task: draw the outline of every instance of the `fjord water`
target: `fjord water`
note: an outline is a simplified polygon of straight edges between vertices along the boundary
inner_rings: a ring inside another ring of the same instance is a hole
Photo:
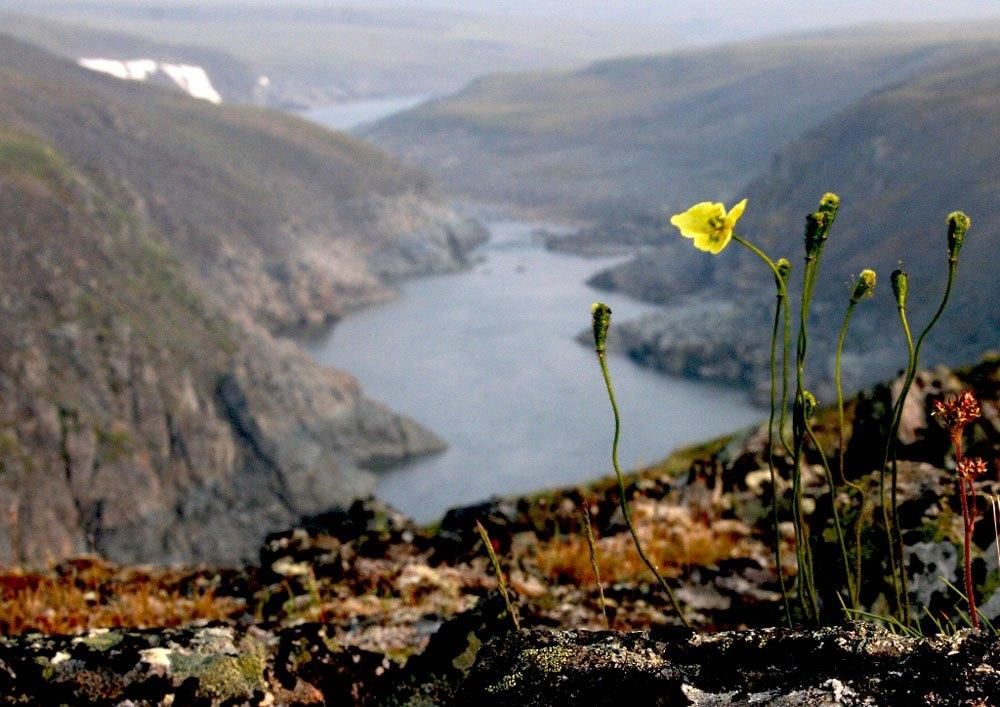
[[[420,95],[399,96],[353,101],[310,109],[303,112],[303,117],[335,130],[350,130],[418,105],[432,96]]]
[[[367,394],[410,416],[445,438],[451,447],[443,454],[418,460],[380,474],[378,495],[420,521],[432,521],[449,507],[475,502],[495,494],[521,493],[594,479],[611,473],[612,416],[593,349],[578,342],[575,337],[590,325],[590,305],[595,298],[605,299],[614,310],[613,323],[651,311],[651,307],[620,296],[596,292],[584,283],[591,274],[613,263],[613,259],[587,259],[547,252],[530,237],[534,225],[515,222],[490,223],[492,240],[478,251],[479,263],[465,272],[405,282],[399,300],[354,314],[338,324],[327,338],[310,346],[318,361],[350,372],[358,378]],[[623,418],[621,460],[626,468],[657,461],[678,445],[705,440],[760,420],[764,414],[738,391],[669,377],[639,367],[621,355],[609,359]]]

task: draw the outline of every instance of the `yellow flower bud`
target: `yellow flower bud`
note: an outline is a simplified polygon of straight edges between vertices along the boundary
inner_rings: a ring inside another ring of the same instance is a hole
[[[856,283],[851,299],[856,302],[873,296],[876,283],[876,272],[870,269],[866,269],[861,272]]]

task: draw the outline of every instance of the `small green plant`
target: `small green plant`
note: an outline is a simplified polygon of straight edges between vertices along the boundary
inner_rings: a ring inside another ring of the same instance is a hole
[[[830,516],[842,564],[843,587],[835,593],[847,615],[859,615],[862,575],[862,524],[865,518],[865,487],[852,481],[846,469],[844,400],[841,376],[842,351],[850,322],[858,303],[873,296],[877,276],[873,270],[864,270],[855,284],[837,338],[834,375],[837,394],[838,433],[838,460],[836,477],[811,424],[818,403],[805,385],[811,307],[824,250],[840,207],[840,197],[829,192],[821,197],[817,210],[807,216],[804,241],[805,255],[798,311],[798,328],[795,352],[795,390],[789,402],[790,331],[789,262],[783,258],[776,261],[734,230],[747,205],[746,198],[727,211],[722,203],[702,202],[671,218],[671,222],[698,249],[717,256],[732,241],[744,246],[766,265],[774,277],[777,295],[770,349],[770,412],[768,426],[768,462],[773,492],[771,513],[774,529],[774,557],[789,624],[794,620],[782,571],[777,468],[775,450],[778,442],[791,457],[791,515],[794,528],[797,572],[794,590],[798,615],[806,621],[819,623],[823,617],[814,566],[814,538],[804,512],[803,471],[807,448],[820,460],[829,490]],[[898,482],[896,447],[902,411],[918,367],[921,346],[945,309],[953,286],[959,254],[971,222],[965,214],[955,211],[948,216],[948,280],[940,305],[914,344],[906,314],[908,278],[901,269],[893,273],[892,282],[898,314],[906,337],[908,357],[903,386],[893,405],[892,416],[879,473],[879,491],[895,614],[890,618],[904,628],[912,623],[898,514]],[[861,504],[854,521],[853,564],[848,550],[841,514],[840,489],[849,488]],[[792,436],[790,443],[784,437],[784,421],[791,403]],[[778,341],[782,331],[780,391],[779,395]],[[976,620],[970,587],[966,589],[970,599],[970,620]],[[963,500],[972,488],[966,480],[960,487]],[[976,472],[970,461],[962,465],[966,475]]]
[[[796,350],[796,385],[792,405],[792,444],[785,443],[783,435],[788,386],[788,366],[790,358],[790,305],[787,286],[790,265],[786,259],[774,260],[747,239],[735,233],[734,229],[746,206],[746,198],[727,211],[722,203],[702,202],[671,218],[671,223],[700,250],[717,255],[732,241],[744,246],[769,268],[776,284],[778,299],[771,343],[771,414],[769,418],[769,462],[773,492],[777,494],[777,478],[774,459],[774,409],[779,408],[778,437],[792,457],[792,517],[796,540],[796,592],[799,610],[805,618],[815,622],[820,621],[820,607],[814,572],[810,531],[803,508],[802,463],[806,443],[812,436],[807,408],[815,409],[815,398],[805,389],[805,365],[808,341],[809,312],[820,261],[840,204],[839,196],[828,192],[821,199],[818,209],[806,218],[805,257],[799,312],[799,326]],[[846,585],[850,587],[853,583],[836,502],[836,492],[829,466],[820,448],[815,443],[829,481],[834,521],[843,559]],[[784,323],[780,404],[776,399],[776,361],[779,317]],[[778,574],[783,594],[788,595],[783,579],[780,561],[780,538],[777,502],[775,497],[772,508],[775,537],[775,554]],[[791,624],[791,612],[786,603],[786,616]],[[848,589],[853,603],[856,592]]]
[[[885,451],[880,469],[880,496],[889,555],[892,581],[897,608],[904,623],[910,623],[910,609],[906,573],[904,565],[902,537],[898,522],[898,474],[897,455],[898,433],[906,400],[917,371],[921,349],[925,340],[942,315],[948,303],[954,284],[960,252],[972,220],[960,210],[948,215],[947,245],[948,263],[946,287],[938,308],[925,327],[914,344],[906,312],[909,283],[907,274],[901,270],[894,271],[891,278],[898,314],[907,344],[908,360],[903,386],[894,404],[891,426],[886,439]],[[885,479],[886,469],[891,463],[891,505],[885,502]]]
[[[618,458],[618,452],[621,429],[621,419],[607,362],[606,343],[612,313],[610,306],[596,301],[592,306],[592,323],[596,353],[612,409],[614,420],[614,434],[612,446],[612,463],[618,486],[620,507],[637,552],[645,565],[653,575],[661,588],[667,596],[680,620],[685,626],[689,624],[673,591],[654,562],[649,557],[643,548],[630,512],[623,475]]]
[[[840,483],[849,487],[856,492],[860,505],[855,524],[855,560],[851,601],[851,606],[855,608],[859,606],[859,596],[862,580],[862,526],[865,515],[866,494],[863,487],[849,480],[846,471],[846,443],[844,401],[842,378],[842,354],[847,332],[855,309],[860,302],[873,297],[877,279],[876,271],[868,269],[861,272],[851,294],[846,312],[838,334],[835,356],[834,380],[837,399],[838,427],[838,466]]]

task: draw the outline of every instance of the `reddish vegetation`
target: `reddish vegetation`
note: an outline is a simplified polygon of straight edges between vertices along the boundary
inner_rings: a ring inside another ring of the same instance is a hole
[[[245,601],[232,597],[218,596],[210,573],[196,573],[167,569],[120,568],[93,557],[82,557],[64,562],[48,572],[30,572],[8,569],[0,572],[0,634],[12,635],[35,631],[46,633],[76,633],[93,628],[129,627],[146,628],[179,626],[201,621],[229,619],[244,612]]]

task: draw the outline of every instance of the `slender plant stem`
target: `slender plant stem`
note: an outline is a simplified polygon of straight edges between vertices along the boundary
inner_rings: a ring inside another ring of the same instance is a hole
[[[770,406],[768,426],[768,459],[772,493],[772,510],[774,530],[774,548],[776,572],[780,587],[788,626],[791,628],[793,624],[787,589],[784,577],[781,550],[782,541],[781,536],[778,503],[778,497],[779,491],[774,452],[774,430],[776,406],[777,348],[777,343],[782,312],[784,308],[784,298],[780,286],[776,299],[776,307],[770,347]]]
[[[778,436],[787,455],[792,456],[792,444],[786,439],[784,431],[786,427],[788,400],[789,367],[791,339],[791,320],[790,303],[786,291],[784,295],[783,320],[782,380],[779,418],[778,425]]]
[[[897,512],[897,500],[896,495],[898,475],[895,462],[899,428],[906,399],[916,374],[921,348],[928,334],[940,318],[950,298],[958,263],[957,257],[950,257],[945,291],[938,308],[913,345],[905,315],[905,308],[899,308],[910,352],[909,363],[904,383],[893,409],[893,417],[886,443],[880,473],[880,491],[884,520],[889,516],[886,506],[884,478],[886,469],[892,458],[892,487],[893,491],[892,514],[895,520]],[[906,589],[907,581],[905,567],[902,566],[903,556],[901,532],[887,525],[886,531],[889,545],[894,588],[901,583],[903,595],[897,589],[897,599],[907,620],[909,613],[909,603]],[[900,564],[898,575],[895,567],[897,554]]]
[[[854,490],[859,494],[860,506],[855,524],[855,562],[854,591],[851,597],[852,609],[857,609],[862,578],[862,548],[861,544],[862,526],[866,502],[866,495],[863,487],[847,480],[845,459],[846,455],[844,399],[842,381],[842,351],[851,319],[859,300],[851,297],[838,336],[835,357],[835,386],[837,398],[838,422],[838,462],[840,481]]]
[[[790,319],[789,298],[786,284],[775,262],[756,246],[734,232],[732,239],[749,250],[767,265],[774,275],[777,289],[777,296],[782,303],[781,310],[783,314],[784,330],[783,334],[782,375],[781,398],[779,409],[778,436],[786,452],[790,455],[792,451],[791,446],[784,437],[784,431],[786,420],[788,389],[788,364],[790,357]],[[774,377],[772,365],[772,382]]]
[[[849,560],[837,503],[837,492],[834,477],[830,466],[825,456],[820,450],[821,460],[830,490],[832,513],[844,568],[845,579],[849,597],[854,603],[856,594],[855,586],[852,578],[851,567]],[[807,420],[806,425],[806,433],[811,442],[816,449],[821,450],[820,444],[811,426]],[[856,605],[852,605],[851,609],[857,609]]]
[[[838,463],[840,480],[843,484],[847,482],[845,466],[845,440],[846,436],[845,429],[844,396],[842,382],[842,353],[847,331],[858,300],[852,298],[849,302],[838,336],[835,354],[835,361],[834,380],[837,399],[838,421]]]
[[[511,601],[502,569],[498,558],[493,547],[492,542],[484,526],[477,519],[476,524],[476,529],[485,547],[497,578],[499,590],[506,607],[508,613],[514,626],[515,630],[520,630],[520,624],[518,615]]]
[[[656,579],[662,589],[669,599],[679,619],[686,627],[690,627],[689,623],[683,613],[675,595],[655,564],[646,554],[642,546],[632,519],[627,500],[623,474],[618,459],[618,450],[621,424],[619,411],[604,351],[598,351],[597,355],[614,416],[614,433],[612,449],[612,461],[618,485],[620,506],[625,520],[640,558]]]
[[[977,608],[975,600],[971,558],[972,536],[976,519],[975,490],[972,479],[967,479],[968,493],[968,517],[965,532],[965,584],[972,625],[974,629],[979,629],[979,621]]]
[[[975,490],[972,479],[967,479],[957,474],[956,482],[961,504],[963,519],[963,555],[965,594],[969,609],[970,620],[974,629],[979,629],[978,613],[975,602],[971,563],[971,539],[975,518],[975,508],[971,506],[975,499]],[[964,458],[964,452],[961,428],[957,427],[951,430],[951,439],[954,450],[956,468],[961,468],[961,464]]]
[[[969,502],[965,480],[960,475],[956,480],[957,491],[960,498],[963,517],[963,549],[964,571],[963,576],[967,601],[970,609],[971,622],[974,629],[979,629],[978,615],[973,597],[973,585],[971,567],[971,540],[972,526]]]
[[[803,601],[803,608],[815,621],[819,622],[819,610],[814,581],[809,534],[802,509],[802,457],[804,446],[806,425],[805,407],[804,364],[807,349],[808,331],[808,316],[812,283],[818,261],[816,255],[806,254],[803,278],[803,290],[800,305],[800,320],[796,353],[796,389],[793,406],[793,481],[795,514],[797,518],[797,543],[803,547],[800,556],[805,564],[800,570],[804,585],[804,592],[800,592],[800,596],[805,596],[808,602]]]
[[[905,616],[908,612],[903,608],[906,604],[902,587],[902,577],[906,574],[901,553],[897,552],[895,540],[897,520],[896,508],[897,504],[896,485],[897,471],[895,443],[905,401],[905,391],[908,391],[911,378],[911,371],[915,371],[915,349],[905,307],[903,304],[897,306],[898,316],[906,339],[908,355],[906,373],[903,387],[892,409],[893,414],[883,462],[880,469],[880,500],[890,562],[890,570],[896,602],[896,606],[905,624]],[[891,457],[892,463],[892,504],[887,503],[885,478]]]
[[[601,611],[606,629],[610,629],[610,624],[607,612],[605,595],[598,565],[596,549],[596,544],[594,536],[589,512],[587,504],[583,503],[581,507],[581,512],[587,540],[588,544],[589,556],[592,568],[599,591],[599,598]]]
[[[782,313],[787,309],[787,291],[782,275],[774,261],[756,246],[740,236],[734,234],[732,239],[748,249],[768,266],[774,275],[777,291],[777,300],[770,349],[770,409],[768,425],[768,460],[772,492],[772,511],[774,531],[774,543],[775,565],[783,600],[788,626],[792,626],[792,618],[784,576],[781,555],[781,540],[778,505],[778,481],[774,456],[774,431],[776,408],[777,342]],[[781,419],[778,434],[784,444],[782,432],[787,396],[787,363],[788,317],[785,313],[785,335],[783,341],[784,350],[781,407]]]
[[[742,237],[734,233],[732,239],[749,250],[766,264],[771,270],[777,283],[784,283],[781,274],[775,262],[756,246]],[[784,297],[787,293],[784,292],[784,287],[780,285],[779,289]]]
[[[891,456],[891,500],[892,522],[891,528],[893,544],[891,550],[895,557],[899,570],[899,584],[902,603],[902,622],[908,626],[910,622],[910,609],[908,585],[908,573],[905,562],[898,510],[898,468],[897,449],[894,444]],[[914,346],[906,315],[905,308],[900,308],[900,317],[907,343],[909,359],[906,390],[908,390],[916,371],[917,363],[917,353]],[[899,404],[899,419],[901,420],[905,397],[901,394]]]

